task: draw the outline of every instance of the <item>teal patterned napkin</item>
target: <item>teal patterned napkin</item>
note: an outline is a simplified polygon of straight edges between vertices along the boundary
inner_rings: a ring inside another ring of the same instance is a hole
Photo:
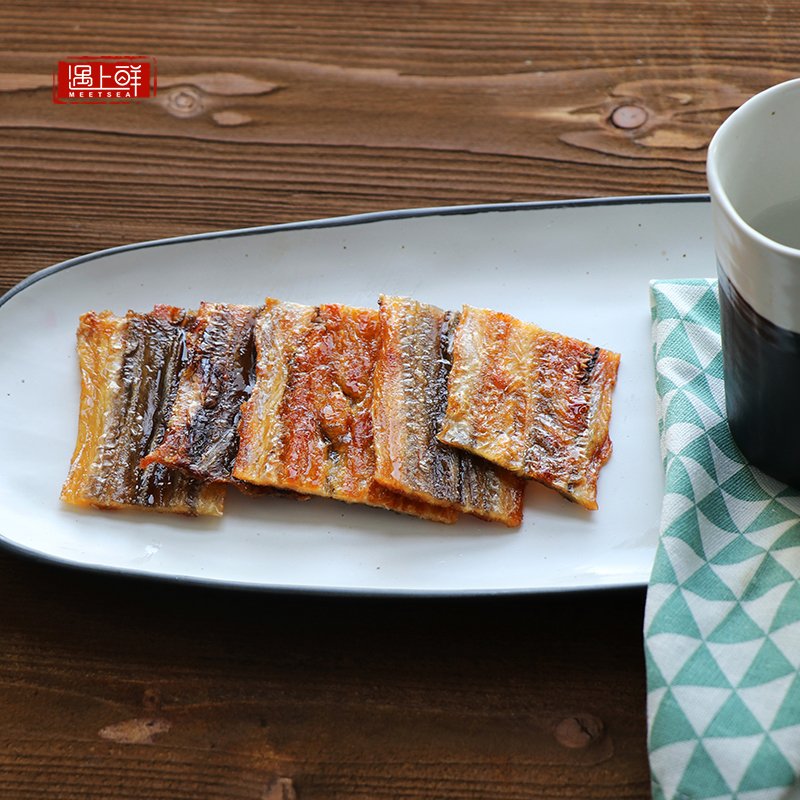
[[[748,465],[731,440],[725,414],[716,281],[685,281],[654,281],[651,285],[654,352],[665,485],[660,540],[648,590],[644,628],[648,691],[648,738],[654,800],[697,800],[704,798],[755,800],[800,799],[800,494]]]

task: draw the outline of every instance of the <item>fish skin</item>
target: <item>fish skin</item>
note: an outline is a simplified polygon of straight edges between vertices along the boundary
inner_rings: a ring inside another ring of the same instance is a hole
[[[234,483],[231,472],[238,449],[238,426],[242,404],[250,394],[253,363],[253,328],[257,307],[204,302],[185,328],[187,361],[181,373],[175,398],[164,438],[141,462],[142,468],[155,463],[183,470],[199,480]]]
[[[151,314],[128,313],[125,317],[117,317],[109,312],[89,312],[81,317],[77,335],[82,387],[77,441],[68,476],[61,493],[62,500],[75,505],[105,508],[133,508],[193,515],[222,515],[225,488],[206,484],[157,463],[141,469],[140,460],[163,435],[177,387],[177,378],[183,363],[183,333],[179,323],[185,318],[181,310],[159,305]]]
[[[375,398],[373,414],[376,461],[376,480],[388,488],[409,494],[422,500],[516,527],[521,524],[524,482],[507,471],[478,457],[441,443],[437,434],[445,413],[452,338],[459,315],[409,298],[381,296],[379,301],[382,345],[375,373]]]
[[[453,366],[449,378],[447,407],[439,437],[440,441],[479,455],[525,478],[537,480],[587,509],[597,510],[597,482],[600,470],[611,455],[612,445],[609,435],[612,391],[616,382],[620,359],[619,354],[573,338],[554,333],[499,312],[464,305],[453,342]]]
[[[242,407],[239,449],[232,476],[249,483],[384,508],[442,522],[454,522],[458,514],[387,489],[374,481],[374,456],[372,423],[373,375],[379,342],[378,311],[331,304],[316,307],[285,303],[268,298],[256,319],[254,334],[257,354],[255,383],[249,400]]]

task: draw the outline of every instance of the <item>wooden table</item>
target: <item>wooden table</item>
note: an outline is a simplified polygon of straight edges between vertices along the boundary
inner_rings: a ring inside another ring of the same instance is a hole
[[[718,124],[750,94],[796,74],[799,39],[795,3],[683,2],[474,2],[214,2],[117,4],[5,1],[0,12],[0,293],[38,269],[86,252],[142,239],[402,207],[597,196],[705,191],[705,146]],[[644,590],[472,599],[370,599],[233,592],[114,578],[57,568],[1,552],[0,562],[0,796],[11,798],[239,798],[253,800],[384,798],[647,798],[649,791],[641,630]],[[59,105],[52,102],[52,74],[58,59],[87,54],[139,54],[158,57],[158,97],[135,105]]]

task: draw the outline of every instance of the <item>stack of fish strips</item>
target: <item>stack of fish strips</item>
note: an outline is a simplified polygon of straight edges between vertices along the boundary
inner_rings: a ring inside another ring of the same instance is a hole
[[[610,455],[611,395],[620,361],[617,354],[494,311],[466,306],[456,313],[407,298],[381,296],[378,310],[333,304],[309,306],[269,298],[259,307],[204,302],[196,312],[159,305],[150,313],[86,313],[79,322],[78,347],[82,383],[77,443],[61,499],[71,504],[104,508],[138,508],[194,515],[221,515],[227,485],[250,493],[278,491],[369,505],[449,524],[463,512],[513,527],[521,525],[525,479],[538,480],[588,509],[596,509],[597,475]]]

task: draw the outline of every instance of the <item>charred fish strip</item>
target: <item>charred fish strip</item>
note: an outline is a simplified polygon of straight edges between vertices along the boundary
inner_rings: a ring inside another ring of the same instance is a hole
[[[459,316],[411,299],[381,296],[380,315],[382,344],[375,373],[375,396],[373,416],[376,463],[375,479],[385,486],[429,502],[514,526],[521,524],[524,483],[519,478],[475,456],[443,444],[436,439],[445,411],[452,338]]]
[[[232,482],[231,471],[238,448],[238,427],[241,405],[249,397],[253,365],[252,330],[257,309],[246,306],[202,302],[199,310],[185,329],[187,362],[181,373],[178,387],[164,439],[142,462],[143,467],[156,463],[184,470],[199,480]]]
[[[239,450],[233,472],[234,477],[245,482],[386,508],[442,522],[454,522],[457,512],[433,506],[383,487],[374,480],[375,461],[372,426],[373,375],[379,344],[379,321],[377,311],[337,305],[304,306],[268,299],[257,317],[254,332],[256,347],[256,378],[251,396],[242,409]]]
[[[588,509],[596,509],[597,480],[600,469],[610,456],[612,446],[609,434],[612,389],[615,385],[620,357],[616,353],[520,321],[506,314],[465,306],[455,333],[446,412],[439,437],[442,442],[475,453],[526,478],[534,479],[556,490]]]
[[[140,461],[163,436],[177,388],[178,375],[183,366],[184,336],[178,323],[184,319],[183,312],[166,306],[159,306],[150,314],[129,313],[121,319],[108,312],[84,314],[78,328],[78,349],[82,384],[78,436],[69,474],[61,494],[63,500],[74,505],[107,508],[137,508],[193,515],[221,515],[225,488],[207,485],[157,463],[141,469]]]

